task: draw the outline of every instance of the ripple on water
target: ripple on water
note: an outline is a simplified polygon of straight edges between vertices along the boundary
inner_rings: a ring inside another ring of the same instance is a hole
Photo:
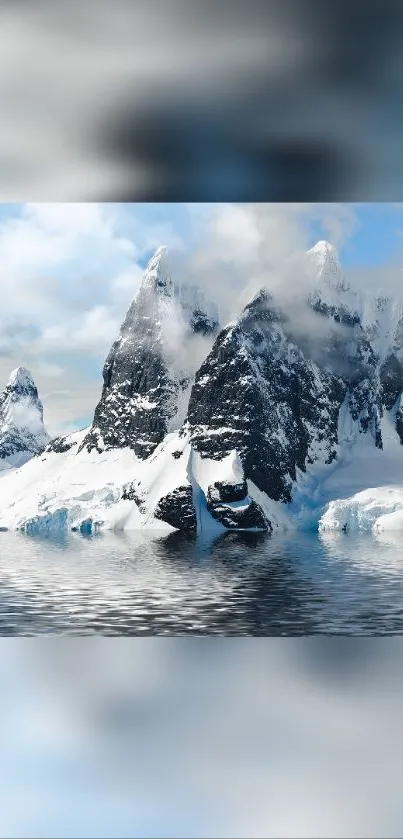
[[[320,633],[395,634],[403,630],[403,539],[379,540],[370,536],[299,534],[272,537],[260,534],[227,534],[208,544],[184,538],[179,534],[98,535],[92,539],[74,535],[57,539],[42,539],[21,534],[0,533],[0,634],[63,634],[176,635],[180,634],[223,635],[295,635]]]

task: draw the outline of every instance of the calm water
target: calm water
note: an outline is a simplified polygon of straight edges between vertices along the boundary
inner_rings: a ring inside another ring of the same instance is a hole
[[[257,534],[226,534],[210,544],[190,540],[179,534],[100,535],[94,537],[70,536],[57,541],[6,533],[0,535],[0,635],[45,633],[147,635],[209,634],[228,635],[294,635],[320,633],[374,634],[403,632],[403,537],[397,539],[342,535],[321,537],[315,534],[273,537]]]

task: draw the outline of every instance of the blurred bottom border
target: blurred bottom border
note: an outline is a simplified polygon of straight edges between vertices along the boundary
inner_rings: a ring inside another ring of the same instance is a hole
[[[400,837],[403,833],[401,697],[403,685],[403,639],[346,637],[266,638],[94,638],[3,638],[0,643],[1,715],[0,836],[253,837]]]

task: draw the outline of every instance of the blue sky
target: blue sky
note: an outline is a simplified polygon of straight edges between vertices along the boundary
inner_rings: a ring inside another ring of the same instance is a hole
[[[308,247],[325,237],[338,247],[341,260],[346,269],[363,269],[383,277],[383,269],[392,264],[402,266],[403,205],[377,204],[244,205],[152,204],[4,204],[0,205],[0,283],[2,304],[0,314],[0,387],[4,386],[12,369],[21,364],[32,371],[44,403],[46,423],[51,433],[58,433],[90,423],[102,387],[101,372],[105,357],[141,280],[142,272],[153,251],[161,244],[189,259],[192,254],[199,253],[198,279],[212,294],[219,293],[236,305],[242,298],[242,282],[248,294],[249,272],[262,260],[262,275],[266,256],[273,256],[273,263],[281,270],[282,259],[294,248]]]
[[[356,226],[352,234],[340,249],[340,256],[343,264],[346,268],[351,266],[358,267],[373,267],[380,266],[396,258],[403,264],[402,251],[403,240],[401,234],[403,230],[403,205],[391,204],[370,203],[368,204],[352,205],[356,218]]]

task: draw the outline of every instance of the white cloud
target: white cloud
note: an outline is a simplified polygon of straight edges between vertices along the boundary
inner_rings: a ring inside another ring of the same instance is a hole
[[[64,323],[66,310],[76,308],[75,301],[79,295],[81,307],[92,307],[94,290],[89,280],[96,278],[98,295],[101,301],[109,296],[109,281],[114,272],[125,269],[136,259],[136,250],[133,243],[118,231],[118,212],[108,206],[82,204],[54,205],[43,204],[39,205],[28,204],[23,206],[19,216],[4,219],[0,224],[0,285],[2,292],[2,304],[0,316],[0,334],[10,320],[30,319],[39,330],[51,324]]]
[[[313,224],[340,247],[346,244],[355,231],[356,213],[354,206],[315,204],[229,204],[213,206],[201,225],[197,244],[178,263],[178,269],[184,275],[203,287],[218,300],[223,321],[232,319],[260,287],[267,287],[279,294],[288,298],[301,293],[309,278],[304,274],[303,263],[299,258],[312,244],[312,230]]]
[[[102,382],[100,374],[97,378],[89,379],[81,378],[71,370],[67,369],[63,377],[63,383],[67,388],[59,390],[46,390],[46,385],[54,385],[54,381],[47,379],[40,374],[36,375],[34,366],[32,370],[35,375],[44,409],[44,422],[47,429],[52,436],[67,433],[91,422],[95,406],[100,398],[102,387]]]
[[[322,639],[226,639],[219,644],[203,639],[140,640],[134,645],[128,640],[95,637],[32,643],[3,643],[0,664],[7,690],[1,693],[1,711],[8,722],[2,742],[2,821],[14,835],[41,833],[44,811],[48,814],[47,835],[64,835],[68,807],[81,812],[81,800],[75,780],[77,776],[95,812],[104,818],[113,800],[117,806],[114,824],[124,835],[237,836],[397,836],[401,834],[401,656],[397,639]],[[139,825],[137,800],[133,800],[133,790],[140,790],[146,803],[152,803],[149,819]],[[74,759],[73,787],[67,802],[65,777]],[[110,578],[95,580],[100,593],[110,597]],[[140,541],[122,547],[122,557],[143,549]],[[16,805],[17,794],[25,796],[28,788],[28,814]],[[93,817],[87,835],[103,835]],[[150,816],[153,809],[162,815],[158,830]],[[80,567],[84,568],[89,548],[84,540]],[[96,797],[86,780],[96,778]],[[41,750],[40,772],[36,761],[31,758]],[[37,543],[38,560],[47,547]],[[49,799],[58,801],[56,810],[48,809]],[[51,725],[44,731],[44,708]],[[162,560],[157,567],[162,580],[165,572]],[[46,564],[36,563],[42,574]],[[180,822],[171,815],[180,812]]]
[[[23,217],[29,221],[35,220],[39,227],[53,233],[60,233],[65,237],[67,233],[74,236],[95,235],[104,238],[110,236],[112,229],[111,220],[101,205],[94,203],[64,203],[59,204],[49,203],[26,203],[23,209]]]
[[[85,313],[80,324],[77,329],[72,331],[70,341],[68,335],[65,348],[72,347],[75,351],[99,353],[103,348],[108,348],[119,332],[120,320],[111,317],[107,306],[97,306]]]
[[[80,315],[74,320],[45,328],[37,342],[33,342],[31,350],[43,353],[52,352],[90,353],[96,356],[106,351],[119,332],[120,320],[111,316],[109,309],[105,306],[97,306]]]
[[[69,311],[80,318],[98,307],[107,306],[113,311],[115,291],[120,306],[126,291],[132,297],[140,280],[141,271],[137,261],[143,252],[161,241],[152,224],[144,230],[139,217],[134,228],[138,235],[139,245],[130,237],[122,233],[122,228],[130,210],[114,205],[84,204],[24,204],[19,212],[0,221],[0,285],[2,292],[2,305],[0,315],[0,335],[13,324],[30,323],[35,325],[35,329],[48,334],[47,330],[64,330]],[[94,317],[99,322],[100,314],[88,315],[90,332],[94,332]],[[136,216],[136,209],[131,208],[131,213]],[[165,233],[169,235],[167,222]],[[83,328],[87,325],[84,316]]]
[[[86,204],[27,204],[0,221],[0,284],[2,303],[0,314],[0,381],[5,384],[12,369],[23,362],[32,371],[41,395],[50,394],[44,399],[46,423],[51,433],[59,432],[65,423],[92,414],[100,392],[102,359],[116,335],[128,301],[134,292],[139,280],[140,270],[135,260],[137,251],[134,243],[120,232],[119,208],[108,205]],[[126,272],[133,277],[133,288],[123,288],[114,301],[114,279]],[[86,368],[94,355],[93,372],[80,372],[73,357],[82,354]],[[53,393],[55,379],[62,381],[67,394]]]
[[[38,360],[36,367],[37,370],[41,375],[51,379],[58,379],[63,375],[64,371],[60,365],[49,362],[43,361]]]
[[[126,302],[130,296],[133,296],[135,291],[139,286],[142,278],[143,271],[138,264],[132,264],[129,269],[118,274],[111,282],[111,292],[114,299],[121,298]]]

